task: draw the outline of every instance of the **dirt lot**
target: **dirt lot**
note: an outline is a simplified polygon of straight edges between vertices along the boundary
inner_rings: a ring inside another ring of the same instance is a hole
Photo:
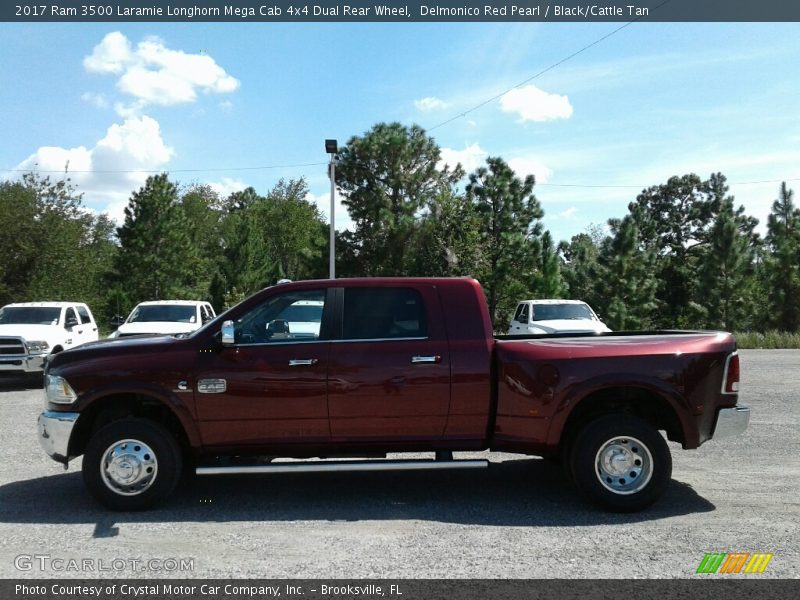
[[[104,511],[85,493],[76,460],[67,472],[43,454],[36,439],[35,419],[42,407],[42,393],[33,384],[5,378],[0,384],[0,421],[3,425],[0,477],[0,577],[191,577],[332,578],[371,577],[386,578],[691,577],[706,552],[772,552],[775,556],[762,577],[797,577],[800,564],[800,422],[800,351],[742,351],[743,389],[740,402],[754,408],[750,428],[743,437],[708,443],[697,451],[683,451],[673,444],[674,478],[663,500],[646,512],[630,515],[604,514],[583,501],[563,478],[559,469],[541,460],[502,454],[487,454],[493,463],[487,471],[420,473],[303,474],[250,477],[206,477],[178,493],[165,508],[144,513],[120,514]],[[64,572],[64,559],[88,559],[93,568]],[[169,559],[189,559],[191,570],[175,571]]]

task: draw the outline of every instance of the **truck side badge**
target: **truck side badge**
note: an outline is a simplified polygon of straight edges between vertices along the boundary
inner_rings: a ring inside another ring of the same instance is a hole
[[[198,381],[197,387],[198,393],[211,394],[224,393],[226,390],[226,379],[202,379]]]

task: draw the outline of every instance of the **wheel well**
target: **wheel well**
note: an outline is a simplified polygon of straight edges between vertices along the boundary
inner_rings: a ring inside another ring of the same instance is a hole
[[[111,422],[131,417],[148,419],[160,424],[172,433],[178,443],[185,452],[190,446],[186,433],[179,420],[172,411],[159,400],[149,396],[137,394],[115,394],[97,400],[82,413],[71,438],[69,456],[77,456],[83,453],[89,440],[96,431]]]
[[[616,413],[632,415],[643,419],[659,430],[666,431],[668,440],[684,443],[684,433],[680,422],[673,408],[663,397],[649,390],[636,387],[614,387],[596,391],[583,398],[573,410],[566,422],[562,435],[561,448],[569,448],[578,432],[589,422],[600,416]]]

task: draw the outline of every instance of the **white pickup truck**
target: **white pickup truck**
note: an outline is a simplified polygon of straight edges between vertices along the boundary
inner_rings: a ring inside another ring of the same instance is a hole
[[[0,309],[0,372],[14,372],[29,373],[42,372],[47,355],[73,348],[87,342],[98,340],[98,329],[94,317],[86,304],[66,302],[31,302],[10,304]]]
[[[600,320],[589,305],[579,300],[546,299],[520,301],[509,329],[508,335],[545,334],[562,333],[597,333],[610,332],[609,328]]]

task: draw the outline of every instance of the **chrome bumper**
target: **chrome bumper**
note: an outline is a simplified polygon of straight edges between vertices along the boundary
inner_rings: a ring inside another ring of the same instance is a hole
[[[746,429],[748,425],[750,417],[750,408],[745,406],[736,406],[738,407],[720,409],[718,415],[716,425],[711,438],[716,439],[741,435]]]
[[[7,372],[30,373],[43,372],[45,361],[47,355],[5,355],[0,358],[0,372]]]
[[[70,438],[74,427],[79,417],[79,413],[66,412],[44,411],[38,418],[38,435],[40,444],[46,453],[53,459],[66,465],[70,458],[68,454]]]

